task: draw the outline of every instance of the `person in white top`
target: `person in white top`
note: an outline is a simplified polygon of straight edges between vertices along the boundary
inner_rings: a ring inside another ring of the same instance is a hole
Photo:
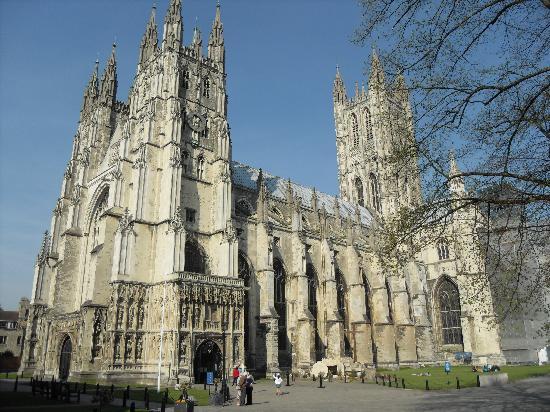
[[[282,394],[281,392],[281,388],[283,380],[280,373],[277,373],[273,375],[273,376],[276,389],[276,395],[278,396]]]

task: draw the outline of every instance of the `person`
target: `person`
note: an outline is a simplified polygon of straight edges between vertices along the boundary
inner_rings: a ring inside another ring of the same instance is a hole
[[[241,391],[242,393],[241,386],[241,379],[242,379],[244,375],[242,374],[241,373],[236,384],[237,398],[236,396],[238,406],[241,406]]]
[[[254,380],[252,374],[248,373],[246,380],[246,405],[252,405],[252,395]]]
[[[237,384],[238,379],[240,374],[238,367],[239,366],[235,366],[232,373],[233,381],[232,386],[236,386]]]
[[[281,393],[281,388],[283,380],[280,373],[277,373],[273,375],[273,376],[276,389],[276,395],[279,396],[283,393]]]
[[[248,372],[243,372],[240,377],[238,383],[240,390],[239,406],[243,406],[245,405],[246,397],[246,384]]]

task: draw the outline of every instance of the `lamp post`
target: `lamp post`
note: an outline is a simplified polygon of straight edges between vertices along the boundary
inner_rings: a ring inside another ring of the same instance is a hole
[[[226,377],[226,330],[227,326],[226,317],[226,307],[224,304],[222,311],[222,355],[223,359],[222,362],[222,383],[221,387],[223,395],[224,403],[226,400],[227,395],[226,384],[227,386]]]

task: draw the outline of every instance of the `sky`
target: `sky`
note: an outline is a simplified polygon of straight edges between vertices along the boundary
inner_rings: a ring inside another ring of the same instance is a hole
[[[5,309],[16,309],[19,298],[31,294],[34,265],[44,231],[49,229],[51,214],[60,193],[63,172],[70,155],[72,140],[77,128],[83,93],[96,59],[100,59],[101,71],[110,53],[113,41],[117,42],[118,100],[125,101],[136,70],[140,41],[150,14],[152,0],[141,0],[0,0],[0,305]],[[232,138],[234,159],[328,193],[337,194],[337,172],[332,100],[332,84],[338,64],[349,92],[354,89],[354,82],[365,80],[365,63],[370,57],[370,45],[360,47],[350,41],[362,18],[356,0],[221,0],[226,46],[226,64],[229,99],[228,114]],[[184,44],[190,44],[194,25],[200,26],[205,48],[215,12],[216,0],[183,0]],[[157,0],[157,24],[162,24],[169,0]]]

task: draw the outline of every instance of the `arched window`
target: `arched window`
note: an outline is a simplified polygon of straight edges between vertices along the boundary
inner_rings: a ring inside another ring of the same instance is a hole
[[[308,307],[311,314],[317,319],[317,298],[316,294],[317,290],[317,278],[316,273],[314,267],[311,263],[307,263],[306,268],[306,275],[308,283]]]
[[[189,80],[190,76],[189,75],[189,71],[185,70],[183,73],[182,78],[182,87],[185,89],[189,89]]]
[[[244,295],[244,345],[245,353],[248,353],[249,347],[249,330],[250,314],[249,301],[250,303],[249,295],[249,291],[247,290]],[[238,274],[239,278],[243,279],[246,287],[250,287],[250,280],[251,274],[250,267],[247,260],[243,254],[239,252],[238,259]]]
[[[91,217],[89,233],[92,237],[91,248],[92,252],[96,246],[101,243],[100,236],[100,227],[99,222],[101,217],[103,213],[107,207],[108,197],[108,188],[100,197],[96,204],[96,206]]]
[[[287,350],[286,319],[286,293],[285,289],[286,285],[286,274],[282,263],[279,259],[275,258],[273,262],[274,278],[274,302],[276,311],[279,316],[278,323],[279,328],[278,335],[278,350]]]
[[[365,274],[363,274],[363,284],[364,288],[365,304],[365,315],[367,320],[371,322],[371,310],[370,293],[370,289],[367,278]]]
[[[202,180],[204,175],[204,157],[201,155],[200,155],[197,160],[197,178]]]
[[[388,318],[389,322],[393,322],[393,302],[391,290],[389,281],[386,277],[385,284],[387,294],[388,310]]]
[[[372,125],[370,113],[369,109],[367,108],[365,111],[365,122],[367,141],[370,142],[374,139],[373,138]]]
[[[449,251],[448,244],[444,241],[439,241],[437,245],[438,255],[439,260],[444,260],[449,259]]]
[[[236,202],[235,209],[235,214],[238,216],[245,217],[249,217],[252,213],[251,208],[248,202],[244,199],[241,199]]]
[[[201,137],[205,138],[209,137],[208,136],[209,127],[208,122],[209,124],[208,119],[205,119],[205,124],[203,130],[201,132]]]
[[[406,283],[406,289],[407,299],[409,307],[409,318],[411,322],[414,322],[414,316],[413,303],[412,296],[410,292],[409,285],[410,284]]]
[[[356,177],[355,182],[355,186],[357,197],[357,202],[360,206],[364,206],[363,186],[361,179],[358,177]]]
[[[184,271],[189,272],[204,274],[206,274],[206,259],[203,252],[197,243],[193,241],[187,241],[185,245],[185,262]]]
[[[439,310],[442,342],[444,344],[462,344],[462,334],[460,318],[460,312],[461,314],[459,293],[458,289],[454,283],[445,277],[442,280],[437,290],[437,302],[439,306]]]
[[[182,154],[182,164],[184,173],[188,173],[189,169],[189,152],[185,150]]]
[[[338,311],[342,318],[345,319],[346,311],[345,292],[346,294],[346,284],[343,275],[339,269],[336,269],[335,275],[336,279],[337,297],[337,305]]]
[[[203,96],[209,98],[210,96],[210,80],[207,78],[206,77],[203,81]]]
[[[359,129],[357,117],[353,112],[351,115],[352,137],[353,139],[353,147],[358,147],[359,143]]]
[[[370,175],[371,197],[371,204],[374,209],[379,212],[381,212],[382,208],[381,206],[380,191],[378,180],[375,174],[371,173]]]

